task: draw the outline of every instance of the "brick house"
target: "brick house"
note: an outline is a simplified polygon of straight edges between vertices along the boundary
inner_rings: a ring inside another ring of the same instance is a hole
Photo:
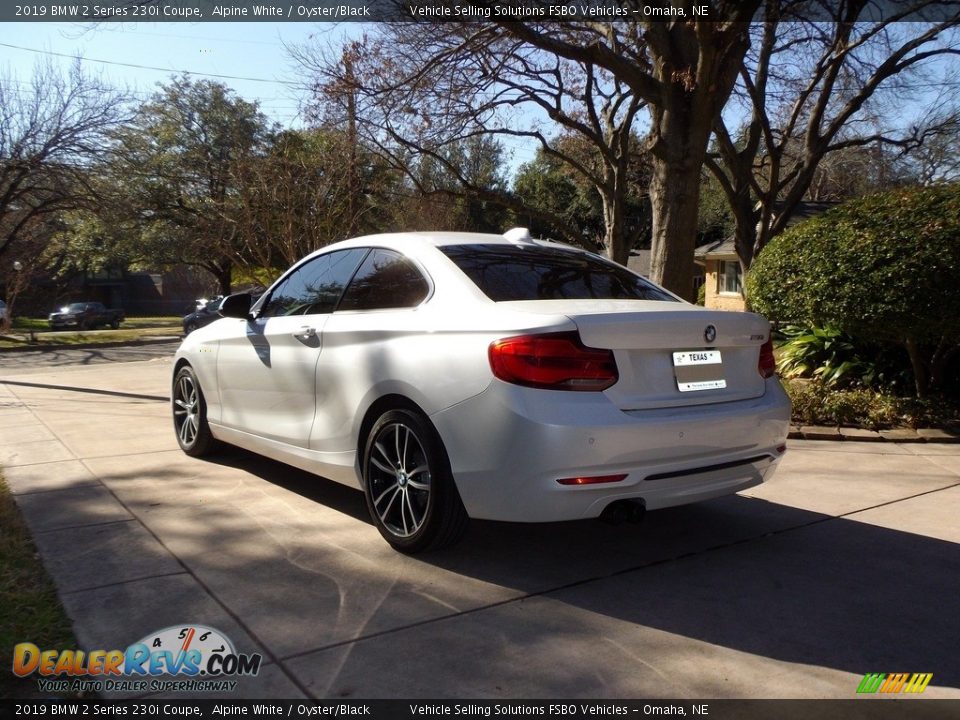
[[[709,308],[741,311],[745,310],[745,302],[743,292],[743,277],[733,237],[701,245],[695,251],[695,262],[704,269],[705,306]],[[839,203],[820,201],[807,201],[799,204],[787,224],[788,227],[820,214]]]

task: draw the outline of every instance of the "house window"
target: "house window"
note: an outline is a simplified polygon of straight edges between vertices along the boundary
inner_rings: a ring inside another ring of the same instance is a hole
[[[742,274],[740,265],[738,261],[720,261],[718,273],[718,293],[723,294],[742,294]]]

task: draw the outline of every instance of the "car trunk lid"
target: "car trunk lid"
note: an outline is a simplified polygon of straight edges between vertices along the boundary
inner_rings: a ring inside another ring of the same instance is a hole
[[[621,301],[562,300],[502,303],[514,310],[542,314],[564,314],[575,323],[584,346],[614,350],[620,380],[603,392],[622,410],[691,406],[748,399],[762,396],[766,386],[757,368],[760,346],[769,338],[769,322],[753,313],[717,311],[680,303],[630,300]]]

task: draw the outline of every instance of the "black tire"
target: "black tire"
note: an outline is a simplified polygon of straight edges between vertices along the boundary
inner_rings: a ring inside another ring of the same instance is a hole
[[[465,532],[469,519],[456,487],[442,442],[428,420],[419,413],[404,409],[395,409],[384,413],[376,422],[369,433],[364,451],[362,467],[367,507],[374,524],[388,543],[398,551],[409,554],[442,548],[456,543]]]
[[[114,330],[119,329],[121,323],[119,319],[117,318],[113,318],[110,323],[110,327]]]
[[[185,335],[188,335],[194,331],[198,329],[197,323],[193,322],[189,322],[184,329]]]
[[[179,446],[186,454],[196,458],[210,454],[217,449],[218,444],[210,430],[206,415],[207,410],[205,400],[195,373],[189,365],[185,365],[177,373],[173,381],[171,406],[175,432]]]

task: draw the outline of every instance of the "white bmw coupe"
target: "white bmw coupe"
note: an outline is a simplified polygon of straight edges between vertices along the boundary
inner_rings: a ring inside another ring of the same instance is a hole
[[[637,517],[641,512],[735,493],[768,479],[784,451],[791,405],[775,375],[769,323],[755,314],[707,310],[685,302],[625,268],[596,255],[556,243],[532,240],[524,230],[513,230],[502,236],[465,233],[400,233],[363,237],[327,246],[293,266],[253,306],[249,295],[232,295],[222,303],[219,320],[188,335],[175,356],[172,386],[173,422],[181,449],[193,456],[206,455],[222,440],[362,490],[373,522],[392,547],[408,553],[448,545],[462,536],[469,518],[540,523],[595,517]]]

